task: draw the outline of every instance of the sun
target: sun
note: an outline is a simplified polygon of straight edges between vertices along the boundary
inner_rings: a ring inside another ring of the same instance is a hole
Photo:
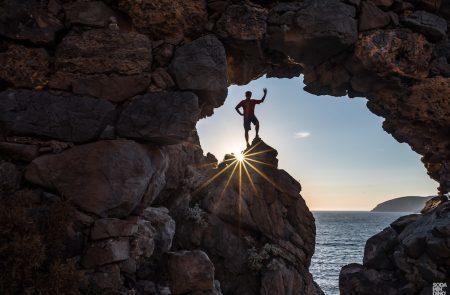
[[[245,155],[241,152],[237,152],[233,155],[235,155],[236,160],[240,162],[244,161],[245,157]]]

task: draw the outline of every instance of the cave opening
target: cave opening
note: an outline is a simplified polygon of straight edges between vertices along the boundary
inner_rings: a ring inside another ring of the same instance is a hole
[[[303,76],[289,79],[268,78],[264,76],[242,86],[233,85],[229,87],[228,97],[224,105],[215,110],[215,115],[198,121],[197,126],[200,142],[205,154],[210,152],[221,161],[225,154],[237,153],[245,149],[244,129],[242,125],[242,119],[233,109],[244,97],[245,90],[252,91],[254,100],[263,96],[263,87],[270,87],[266,101],[256,107],[256,114],[260,122],[260,137],[279,151],[280,167],[302,182],[303,186],[302,194],[309,206],[313,210],[369,210],[379,203],[391,197],[411,195],[434,195],[438,183],[427,176],[425,167],[420,163],[420,156],[405,143],[400,143],[382,129],[383,118],[375,115],[366,108],[367,99],[360,97],[351,99],[347,96],[339,97],[313,95],[303,90],[304,85]],[[250,132],[250,141],[255,135],[254,126]]]
[[[254,99],[260,99],[263,94],[262,89],[267,86],[268,90],[266,101],[262,104],[258,105],[255,112],[260,122],[260,137],[278,151],[279,168],[285,170],[302,184],[301,194],[316,219],[316,250],[311,262],[310,270],[315,280],[327,294],[338,294],[339,271],[342,267],[353,262],[362,262],[365,241],[404,214],[402,213],[391,213],[369,217],[366,213],[382,202],[396,197],[416,195],[427,196],[434,194],[439,184],[427,176],[425,167],[420,163],[420,156],[405,143],[400,143],[382,129],[384,119],[368,111],[366,98],[335,97],[313,95],[301,89],[305,86],[302,76],[289,79],[269,78],[264,76],[241,86],[234,85],[229,87],[226,103],[216,110],[214,115],[200,120],[197,124],[197,130],[204,153],[210,152],[220,160],[227,154],[237,154],[245,149],[244,131],[241,117],[236,113],[234,108],[244,97],[245,90],[252,91]],[[249,138],[255,135],[253,126]]]

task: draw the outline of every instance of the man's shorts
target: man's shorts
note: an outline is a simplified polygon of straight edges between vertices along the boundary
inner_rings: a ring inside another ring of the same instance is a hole
[[[251,123],[253,123],[255,125],[259,123],[258,119],[254,115],[249,117],[244,117],[244,129],[247,130],[251,130]]]

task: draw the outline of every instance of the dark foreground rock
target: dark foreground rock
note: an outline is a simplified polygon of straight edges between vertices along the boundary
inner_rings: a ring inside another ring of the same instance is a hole
[[[448,200],[423,215],[415,214],[401,217],[380,233],[370,238],[367,242],[365,248],[363,265],[353,263],[343,267],[340,274],[339,283],[341,294],[432,294],[434,283],[445,283],[450,286],[450,247],[448,243],[450,236],[450,204]]]
[[[148,206],[164,185],[164,173],[167,168],[163,153],[156,147],[145,147],[132,141],[120,140],[100,141],[95,143],[78,146],[59,154],[43,156],[36,159],[26,168],[25,178],[31,182],[50,189],[54,189],[84,211],[94,213],[100,216],[126,217],[138,206],[142,199],[145,198]],[[144,197],[147,191],[151,196]]]
[[[96,139],[108,124],[112,124],[115,108],[111,103],[95,99],[90,97],[66,96],[59,96],[53,95],[47,92],[42,92],[26,90],[12,91],[8,90],[0,93],[0,122],[5,135],[24,135],[57,139],[64,141],[75,142],[84,142]]]

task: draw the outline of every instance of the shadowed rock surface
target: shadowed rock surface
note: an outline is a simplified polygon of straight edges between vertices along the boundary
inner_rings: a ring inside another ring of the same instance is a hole
[[[450,247],[448,243],[450,235],[449,227],[450,211],[450,203],[447,199],[438,206],[422,215],[416,214],[404,216],[393,222],[390,226],[368,240],[365,246],[363,264],[350,264],[342,268],[339,279],[340,293],[346,294],[432,294],[433,283],[440,282],[450,285]]]
[[[348,267],[343,270],[341,286],[344,294],[399,293],[412,294],[426,289],[432,279],[441,280],[449,256],[436,258],[434,253],[446,253],[448,238],[443,230],[449,224],[443,199],[450,187],[450,104],[450,45],[449,40],[450,0],[394,0],[219,1],[117,0],[93,1],[71,0],[6,0],[0,2],[0,205],[14,207],[1,210],[5,234],[11,224],[10,213],[26,212],[15,219],[34,218],[33,222],[22,222],[18,228],[29,233],[29,226],[51,217],[49,204],[65,205],[70,214],[62,214],[44,226],[47,234],[56,227],[64,248],[55,255],[49,244],[55,236],[39,236],[34,243],[19,241],[19,250],[2,255],[1,262],[20,261],[14,253],[40,253],[45,250],[56,262],[27,265],[13,268],[24,272],[0,286],[12,288],[11,294],[30,293],[51,294],[56,289],[72,290],[69,283],[77,280],[50,279],[40,285],[31,280],[46,267],[66,266],[58,275],[85,276],[92,287],[115,294],[171,294],[166,252],[203,251],[214,265],[199,281],[207,280],[209,290],[190,288],[189,294],[318,294],[308,269],[314,249],[314,221],[300,195],[300,185],[285,172],[277,169],[276,152],[272,149],[254,157],[269,164],[250,163],[266,175],[249,169],[254,184],[245,180],[248,172],[242,171],[241,190],[235,174],[223,190],[231,173],[233,157],[219,164],[212,155],[204,157],[195,128],[198,119],[210,115],[224,102],[228,84],[245,84],[261,76],[288,78],[304,75],[305,90],[316,95],[367,97],[369,110],[385,119],[382,127],[397,140],[408,144],[420,155],[429,175],[439,183],[440,198],[429,202],[421,217],[405,217],[368,243],[365,265]],[[14,241],[8,234],[2,249],[8,249]],[[214,182],[206,183],[213,174],[226,169]],[[29,195],[30,201],[22,203],[19,195]],[[60,216],[67,216],[68,224],[59,221]],[[14,274],[5,266],[4,274]]]
[[[277,151],[260,140],[255,140],[250,148],[246,150],[246,161],[238,162],[232,155],[228,155],[218,168],[206,170],[196,182],[200,185],[191,195],[190,207],[173,209],[178,212],[176,238],[176,245],[181,248],[202,249],[207,253],[213,262],[224,294],[313,294],[315,288],[308,270],[314,249],[315,231],[314,219],[300,194],[301,185],[283,170],[277,169]]]

